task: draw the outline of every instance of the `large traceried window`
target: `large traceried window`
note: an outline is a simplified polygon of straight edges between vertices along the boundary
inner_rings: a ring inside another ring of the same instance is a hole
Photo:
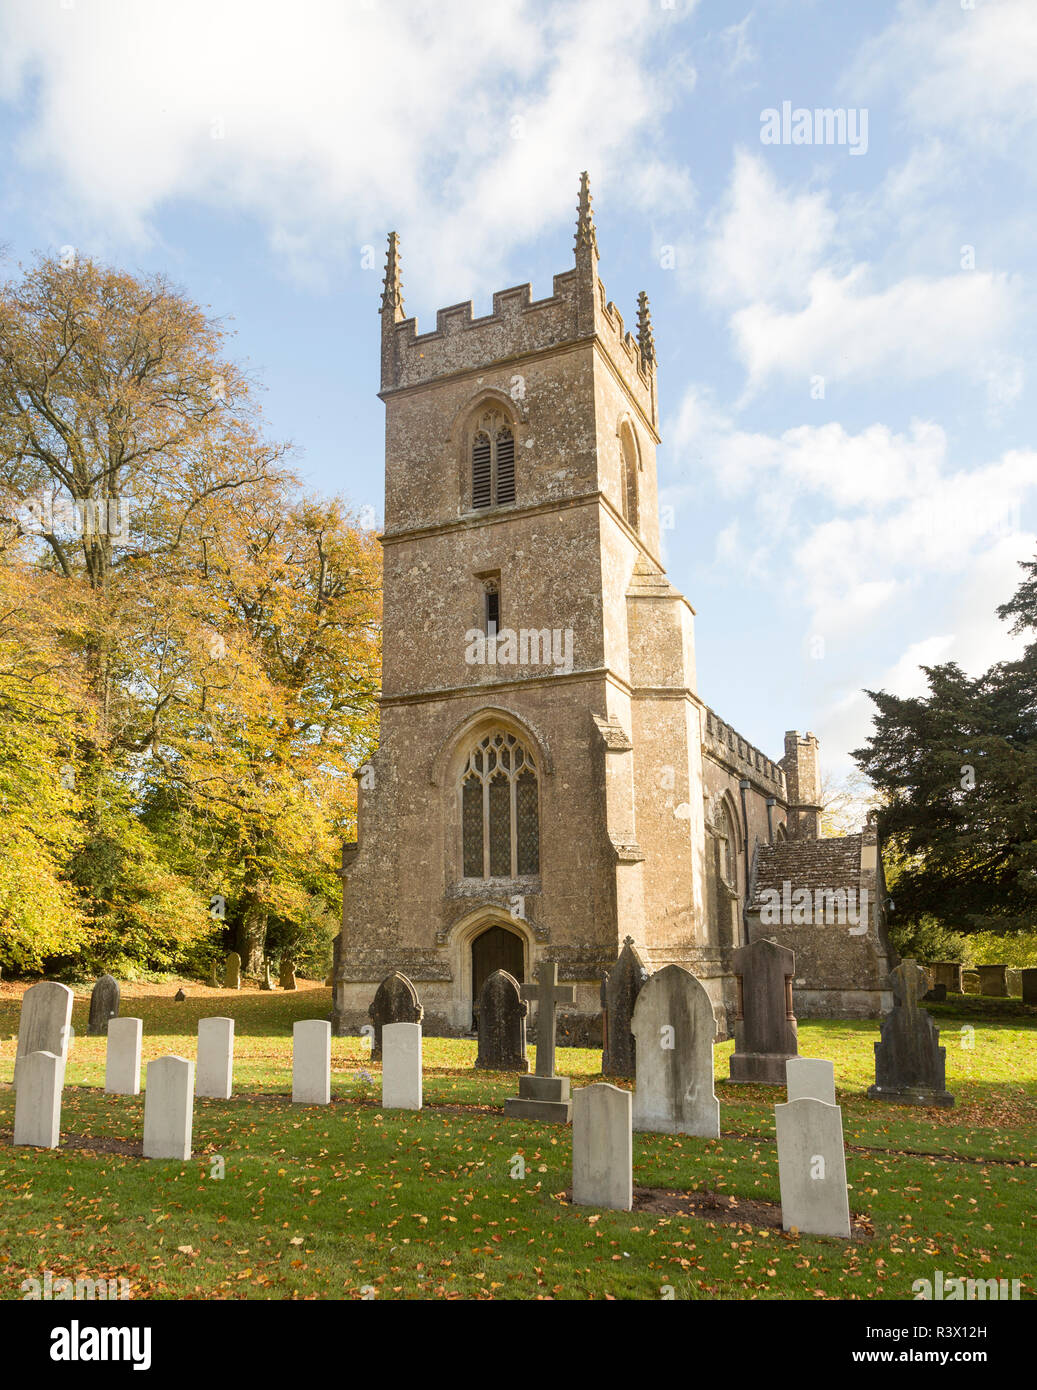
[[[462,816],[463,872],[465,878],[532,876],[539,872],[539,832],[537,771],[533,759],[521,742],[511,733],[497,732],[486,735],[472,750],[462,773]]]
[[[515,478],[515,438],[510,424],[502,412],[490,410],[482,413],[472,438],[471,471],[471,499],[474,510],[515,502],[516,497]]]

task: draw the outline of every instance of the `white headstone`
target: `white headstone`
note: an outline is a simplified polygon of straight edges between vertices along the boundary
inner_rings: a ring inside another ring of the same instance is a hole
[[[145,1158],[188,1160],[191,1156],[195,1066],[190,1060],[174,1055],[168,1055],[148,1063],[146,1077],[143,1152]]]
[[[422,1109],[422,1027],[420,1023],[383,1024],[382,1035],[382,1107],[416,1110]]]
[[[677,965],[668,965],[648,978],[638,994],[631,1027],[636,1043],[636,1088],[633,1100],[633,1130],[694,1135],[714,1139],[720,1134],[720,1106],[715,1094],[713,1053],[716,1022],[707,990],[696,977]]]
[[[200,1097],[228,1099],[232,1096],[234,1039],[234,1022],[233,1018],[211,1017],[198,1020],[198,1056],[195,1094]]]
[[[308,1020],[295,1023],[293,1030],[293,1102],[309,1104],[330,1104],[331,1023],[324,1020]]]
[[[573,1184],[573,1204],[621,1210],[631,1210],[633,1197],[632,1170],[632,1110],[630,1093],[608,1083],[599,1083],[577,1089],[573,1094],[572,1143]]]
[[[34,1052],[49,1052],[59,1057],[61,1064],[61,1085],[64,1085],[64,1072],[70,1039],[73,992],[69,987],[53,981],[43,981],[27,989],[22,1000],[15,1065],[14,1082],[17,1087],[22,1058]]]
[[[142,1048],[142,1019],[132,1017],[120,1017],[111,1019],[108,1026],[105,1081],[105,1091],[112,1094],[135,1095],[140,1094],[140,1075]]]
[[[783,1229],[797,1228],[800,1233],[848,1238],[851,1234],[846,1180],[841,1108],[818,1099],[802,1098],[775,1107],[779,1172]]]
[[[51,1052],[37,1051],[26,1055],[21,1060],[15,1108],[13,1144],[55,1149],[59,1145],[60,1118],[64,1064],[62,1058]]]
[[[831,1105],[836,1105],[836,1098],[833,1063],[823,1059],[797,1057],[786,1060],[787,1098],[789,1102],[803,1098],[811,1098],[821,1100]]]

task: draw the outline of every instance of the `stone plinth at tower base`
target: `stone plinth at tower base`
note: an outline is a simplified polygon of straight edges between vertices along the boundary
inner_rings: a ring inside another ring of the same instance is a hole
[[[505,1099],[504,1112],[507,1117],[536,1121],[566,1124],[570,1122],[572,1114],[569,1078],[552,1076],[527,1075],[519,1076],[519,1096]]]

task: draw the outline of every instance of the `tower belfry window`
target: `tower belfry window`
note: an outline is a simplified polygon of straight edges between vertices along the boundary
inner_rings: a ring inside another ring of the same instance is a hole
[[[475,510],[514,502],[516,497],[515,462],[515,440],[511,427],[500,413],[490,411],[482,417],[472,439],[471,462],[471,505]]]
[[[474,508],[489,507],[492,503],[492,463],[491,442],[488,435],[481,431],[475,437],[473,446],[472,469],[472,504]]]
[[[496,437],[496,499],[499,505],[515,501],[515,469],[514,438],[510,430],[505,427]]]

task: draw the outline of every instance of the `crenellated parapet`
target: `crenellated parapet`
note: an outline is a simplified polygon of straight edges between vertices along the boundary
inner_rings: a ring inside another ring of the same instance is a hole
[[[654,427],[655,423],[655,354],[651,334],[644,329],[647,299],[641,295],[637,336],[625,329],[622,315],[608,297],[597,272],[598,252],[586,174],[581,179],[574,268],[553,277],[551,296],[535,300],[529,283],[494,292],[490,314],[475,317],[471,300],[437,310],[435,329],[420,334],[416,317],[404,317],[399,240],[395,233],[390,234],[382,301],[382,394],[425,384],[442,377],[503,364],[568,345],[596,340]]]
[[[471,300],[437,310],[435,330],[419,333],[416,317],[383,323],[383,347],[388,338],[389,354],[383,354],[382,392],[423,384],[443,376],[523,357],[533,353],[554,349],[577,338],[577,271],[571,270],[553,277],[552,296],[534,301],[529,283],[494,292],[492,313],[475,317]]]
[[[780,765],[772,760],[742,737],[732,726],[726,724],[710,709],[706,708],[703,715],[702,732],[703,751],[728,767],[738,775],[758,784],[769,794],[784,802],[788,799],[785,774]]]

